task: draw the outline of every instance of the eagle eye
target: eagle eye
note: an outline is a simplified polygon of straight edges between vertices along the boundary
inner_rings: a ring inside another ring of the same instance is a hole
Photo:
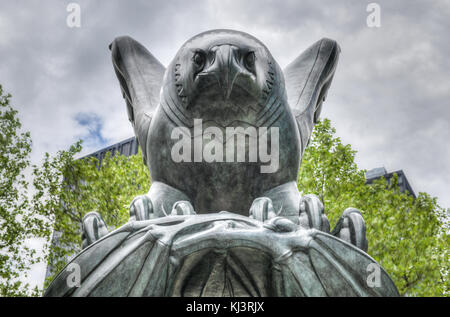
[[[193,57],[193,62],[195,66],[199,69],[202,69],[205,63],[206,59],[205,54],[203,52],[199,51],[197,53],[196,51]]]
[[[245,66],[248,70],[253,71],[255,64],[255,53],[251,51],[246,54],[244,58],[244,62]]]

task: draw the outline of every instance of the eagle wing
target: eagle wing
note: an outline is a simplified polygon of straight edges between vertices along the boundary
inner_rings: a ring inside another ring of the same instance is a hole
[[[115,39],[109,46],[112,56],[113,67],[118,78],[123,96],[126,102],[129,119],[132,124],[137,138],[142,150],[144,161],[146,161],[146,143],[152,116],[159,102],[160,91],[165,71],[165,67],[140,43],[128,36],[123,36]]]
[[[399,296],[396,287],[386,272],[369,256],[361,250],[342,240],[320,231],[301,229],[288,232],[275,222],[275,226],[235,214],[223,212],[222,213],[190,216],[172,216],[144,221],[130,222],[87,247],[68,264],[53,281],[46,291],[45,296],[242,296]],[[76,277],[72,267],[78,267],[78,285],[73,282]],[[371,281],[373,272],[375,280]]]
[[[327,92],[332,80],[338,61],[340,51],[340,47],[335,41],[325,38],[314,44],[307,49],[285,68],[283,72],[285,77],[286,87],[289,104],[297,121],[302,143],[302,152],[305,148],[311,135],[314,125],[318,120],[321,111],[322,103],[325,99]]]

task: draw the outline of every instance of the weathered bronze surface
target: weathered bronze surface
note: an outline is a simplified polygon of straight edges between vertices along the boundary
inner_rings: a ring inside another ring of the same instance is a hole
[[[282,71],[265,46],[251,35],[231,30],[214,30],[197,35],[184,44],[166,70],[141,44],[129,37],[118,37],[110,46],[114,68],[127,106],[129,117],[142,150],[144,161],[150,170],[152,181],[149,193],[135,198],[130,207],[130,222],[111,233],[106,233],[104,222],[96,212],[85,216],[83,242],[84,250],[70,262],[80,265],[81,281],[79,286],[71,286],[66,282],[70,272],[63,270],[46,291],[48,296],[397,296],[397,290],[391,279],[366,253],[368,245],[363,218],[358,210],[348,207],[332,232],[320,201],[315,195],[302,196],[297,189],[298,168],[335,72],[340,50],[335,40],[323,39],[312,45]],[[174,159],[174,151],[179,141],[173,131],[181,131],[178,137],[189,139],[189,147],[183,147],[183,160]],[[204,152],[210,145],[215,143],[213,161]],[[368,283],[369,275],[378,268],[377,283]],[[231,143],[227,134],[229,128],[236,132],[236,142]],[[252,154],[252,140],[256,142],[258,151]],[[266,141],[269,151],[260,151]],[[270,154],[269,160],[261,154]]]

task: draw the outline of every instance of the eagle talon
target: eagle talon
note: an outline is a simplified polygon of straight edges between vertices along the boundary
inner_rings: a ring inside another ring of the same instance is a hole
[[[139,195],[141,196],[136,196],[133,200],[130,205],[130,221],[137,221],[148,220],[154,218],[153,205],[151,199],[146,195]]]
[[[98,240],[109,233],[106,225],[100,214],[97,212],[93,211],[88,213],[83,217],[82,224],[82,249],[84,249]]]
[[[366,229],[365,222],[359,210],[354,208],[347,208],[339,220],[337,224],[331,233],[333,235],[345,241],[354,245],[360,249],[367,252],[368,248],[368,241],[366,237]]]
[[[298,225],[293,222],[287,218],[278,216],[277,216],[273,218],[272,218],[265,222],[264,227],[265,227],[276,232],[293,232],[297,230],[299,228]]]
[[[328,218],[324,212],[324,207],[318,196],[311,194],[300,197],[299,216],[299,222],[301,226],[311,229],[312,228],[328,233],[329,233],[330,229]]]
[[[271,199],[267,197],[259,197],[254,200],[250,208],[249,213],[249,217],[253,219],[260,220],[258,221],[264,222],[268,220],[277,216],[274,209],[273,204]]]
[[[179,201],[175,203],[174,204],[170,215],[195,215],[196,213],[192,205],[189,201]]]

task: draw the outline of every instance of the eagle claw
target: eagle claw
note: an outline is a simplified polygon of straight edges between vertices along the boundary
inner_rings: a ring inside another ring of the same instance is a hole
[[[308,194],[300,198],[299,213],[299,222],[301,226],[308,228],[313,228],[324,232],[329,233],[330,227],[328,218],[324,212],[324,207],[321,201],[317,196],[312,194]]]
[[[259,197],[254,200],[250,208],[249,213],[249,217],[253,219],[260,220],[258,221],[264,222],[268,220],[277,216],[274,209],[273,204],[271,199],[267,197]]]
[[[146,195],[139,195],[141,196],[136,196],[133,200],[130,205],[130,221],[137,221],[148,220],[154,218],[153,215],[154,214],[153,209],[153,205],[151,199]]]
[[[272,199],[268,197],[260,197],[255,199],[250,208],[249,217],[264,222],[266,227],[278,232],[289,232],[300,228],[309,229],[315,229],[332,235],[345,241],[355,246],[364,251],[368,250],[368,241],[366,237],[366,230],[365,223],[360,211],[354,208],[347,208],[342,215],[334,229],[330,232],[330,226],[328,218],[324,211],[324,207],[321,201],[316,195],[308,194],[300,198],[298,218],[298,222],[283,216],[281,210],[277,213],[274,209]]]
[[[192,205],[189,201],[179,201],[174,203],[172,210],[170,215],[195,215],[196,213]]]
[[[82,224],[82,249],[84,249],[98,240],[109,233],[106,225],[100,214],[97,212],[93,211],[88,213],[83,217]]]
[[[368,241],[366,237],[366,229],[365,222],[359,210],[354,208],[347,208],[341,216],[331,234],[345,241],[354,245],[367,253],[368,247]]]

